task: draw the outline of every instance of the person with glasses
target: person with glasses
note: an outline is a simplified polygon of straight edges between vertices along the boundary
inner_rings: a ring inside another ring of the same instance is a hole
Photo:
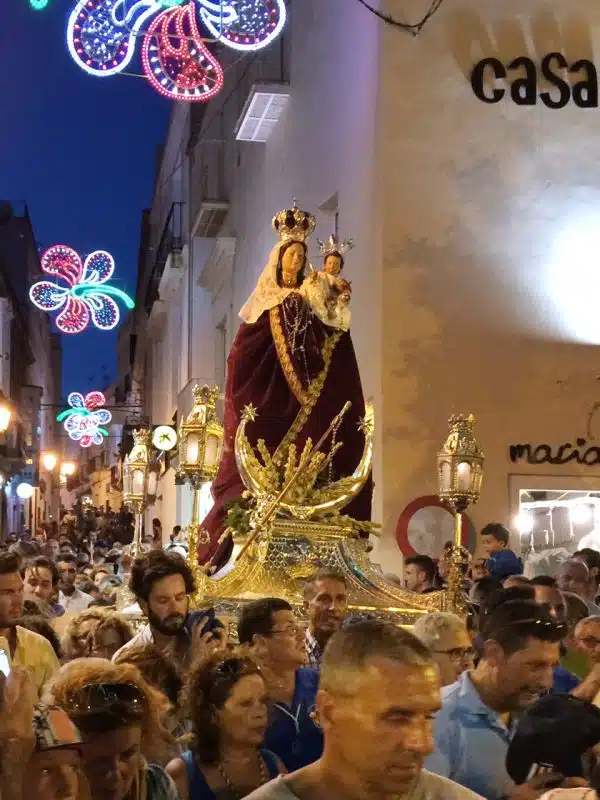
[[[435,719],[435,751],[425,762],[426,768],[455,781],[490,800],[502,800],[511,796],[520,797],[506,769],[505,762],[515,716],[526,709],[541,694],[551,689],[553,684],[553,668],[560,656],[560,642],[566,632],[566,625],[553,619],[547,611],[532,600],[514,599],[491,607],[481,620],[482,657],[475,669],[464,672],[456,682],[442,690],[442,707]],[[545,786],[536,779],[535,790],[542,794]]]
[[[176,753],[176,744],[162,723],[170,706],[165,698],[147,684],[137,669],[131,665],[115,665],[104,659],[87,658],[72,662],[63,667],[49,686],[48,699],[64,709],[82,736],[83,767],[91,789],[91,800],[179,800],[177,789],[160,764],[166,763]]]
[[[431,652],[440,672],[441,686],[447,686],[458,680],[464,671],[473,667],[474,648],[465,623],[461,618],[453,614],[444,612],[433,612],[424,615],[418,619],[413,627],[412,632]]]
[[[304,643],[304,632],[300,627],[291,605],[287,601],[276,598],[265,598],[245,604],[238,620],[238,636],[240,644],[249,646],[252,658],[258,666],[265,685],[270,708],[269,722],[265,737],[265,746],[277,755],[289,771],[298,769],[320,758],[323,745],[322,731],[313,720],[319,677],[317,670],[305,666],[306,654]]]
[[[256,664],[246,656],[232,652],[226,659],[219,655],[212,656],[196,665],[191,674],[186,689],[188,714],[192,722],[193,739],[191,749],[167,765],[167,771],[175,781],[183,800],[238,800],[286,770],[279,759],[262,745],[268,721],[265,683]]]
[[[392,623],[379,620],[360,620],[332,636],[326,648],[321,666],[321,682],[317,699],[317,714],[324,733],[324,752],[319,760],[289,775],[280,776],[251,794],[246,800],[447,800],[477,800],[477,795],[452,781],[423,769],[424,759],[433,749],[433,718],[440,705],[440,687],[438,671],[429,651],[414,635]]]

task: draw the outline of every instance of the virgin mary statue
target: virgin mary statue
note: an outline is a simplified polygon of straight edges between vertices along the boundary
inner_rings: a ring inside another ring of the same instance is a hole
[[[255,289],[239,313],[242,321],[228,356],[224,406],[224,449],[217,476],[212,485],[214,505],[202,524],[206,540],[198,549],[199,563],[221,566],[230,555],[232,541],[219,541],[224,530],[228,504],[241,497],[245,489],[236,466],[234,440],[244,406],[251,405],[257,409],[256,419],[246,427],[250,442],[263,439],[272,454],[292,443],[301,451],[308,437],[316,444],[347,400],[352,404],[334,434],[336,443],[343,443],[333,458],[330,479],[335,480],[353,473],[360,460],[365,440],[358,424],[365,414],[365,405],[356,357],[349,332],[328,326],[315,314],[306,295],[300,292],[305,276],[307,261],[306,240],[315,228],[315,217],[295,206],[274,216],[273,225],[279,237]],[[372,483],[370,478],[357,497],[343,510],[359,521],[371,520]]]

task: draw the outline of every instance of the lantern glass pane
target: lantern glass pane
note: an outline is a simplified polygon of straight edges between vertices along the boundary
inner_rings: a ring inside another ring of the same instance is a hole
[[[188,435],[186,450],[186,462],[189,464],[198,464],[200,453],[200,440],[198,434],[193,433]]]
[[[124,494],[131,494],[131,471],[128,466],[124,465],[123,470],[123,490]]]
[[[441,466],[440,477],[440,488],[442,492],[446,492],[451,490],[451,466],[449,461],[444,461]]]
[[[471,483],[471,465],[467,462],[462,462],[458,464],[457,473],[457,487],[460,492],[469,491]]]
[[[153,498],[156,497],[157,492],[158,488],[158,471],[150,471],[148,479],[148,491],[147,489],[148,496]]]
[[[132,475],[132,494],[138,495],[142,495],[144,491],[144,471],[139,469],[134,469]]]
[[[217,466],[219,447],[219,441],[217,437],[213,435],[209,435],[206,442],[204,466],[212,468]]]

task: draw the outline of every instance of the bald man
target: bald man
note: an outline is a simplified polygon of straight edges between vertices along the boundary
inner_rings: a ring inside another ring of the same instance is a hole
[[[557,584],[560,590],[564,592],[569,592],[578,596],[586,605],[591,616],[600,615],[600,608],[592,601],[588,597],[592,579],[588,567],[584,562],[574,559],[569,559],[560,564],[556,576]]]

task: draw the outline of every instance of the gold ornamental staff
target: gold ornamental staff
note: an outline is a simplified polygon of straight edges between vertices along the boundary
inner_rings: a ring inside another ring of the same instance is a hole
[[[258,525],[238,554],[234,563],[237,563],[253,543],[265,525],[273,515],[286,495],[296,482],[302,473],[310,462],[312,457],[318,452],[321,446],[336,426],[338,426],[344,416],[351,406],[351,402],[347,401],[339,413],[332,421],[323,435],[312,449],[309,456],[304,462],[299,465],[297,469],[264,514],[263,518],[260,521],[260,526]],[[205,569],[209,570],[212,565],[213,557]]]

